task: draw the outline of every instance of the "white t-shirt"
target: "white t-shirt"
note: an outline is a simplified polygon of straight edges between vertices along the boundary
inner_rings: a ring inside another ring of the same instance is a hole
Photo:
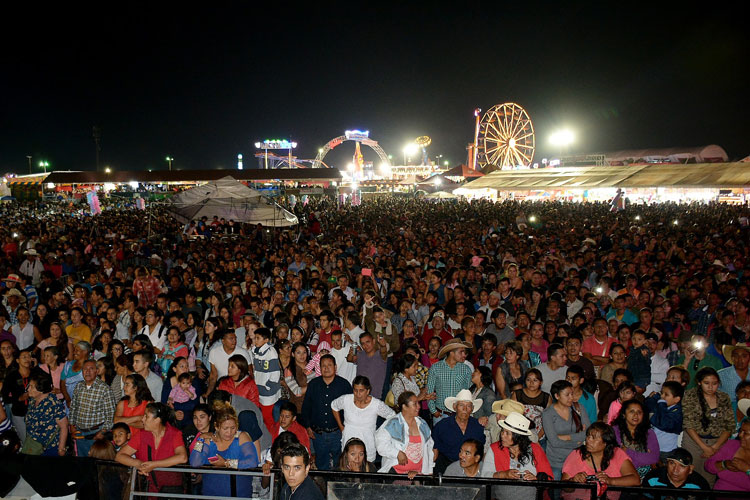
[[[163,349],[167,341],[167,328],[163,326],[159,321],[155,326],[152,332],[147,324],[137,333],[148,336],[153,346],[161,350]]]
[[[342,344],[342,349],[331,349],[330,354],[336,359],[336,374],[347,380],[351,384],[356,376],[357,372],[357,365],[348,361],[347,358],[350,352],[350,348],[351,344]]]
[[[221,342],[217,342],[215,346],[210,349],[209,356],[209,361],[212,367],[215,367],[219,378],[228,375],[228,368],[229,358],[236,354],[240,354],[247,360],[249,365],[252,365],[252,361],[250,353],[245,349],[238,345],[233,352],[227,354]]]
[[[565,380],[567,370],[567,366],[562,366],[555,370],[550,370],[548,363],[542,363],[535,367],[541,372],[543,379],[541,390],[550,394],[550,390],[553,383],[560,380]]]

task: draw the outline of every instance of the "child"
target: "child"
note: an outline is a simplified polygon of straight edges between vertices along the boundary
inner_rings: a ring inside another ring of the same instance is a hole
[[[171,326],[167,333],[167,342],[162,352],[159,356],[158,362],[162,373],[166,374],[174,360],[178,357],[189,357],[189,351],[188,347],[185,343],[184,334],[182,334],[176,326]]]
[[[569,366],[566,373],[566,379],[573,387],[573,398],[576,409],[580,414],[584,409],[589,417],[589,422],[595,422],[597,418],[597,407],[596,398],[590,393],[585,390],[582,385],[585,380],[583,368],[577,365]]]
[[[323,341],[318,345],[318,349],[316,353],[312,358],[310,362],[306,365],[305,374],[310,376],[314,370],[316,377],[321,375],[320,363],[320,359],[324,354],[329,354],[331,349],[330,345],[327,341]]]
[[[672,366],[667,372],[667,376],[666,381],[674,381],[680,384],[683,388],[686,388],[690,381],[690,373],[686,369],[681,366]]]
[[[667,455],[677,447],[679,435],[683,429],[681,400],[684,394],[684,387],[676,381],[665,381],[662,386],[660,394],[653,394],[646,399],[646,404],[652,416],[650,420],[659,443],[660,455],[661,460],[666,462]]]
[[[607,423],[611,426],[613,421],[617,418],[623,403],[628,400],[635,398],[637,391],[636,386],[630,382],[623,382],[618,389],[618,397],[610,406],[607,416]]]
[[[632,336],[632,343],[633,347],[628,356],[628,369],[633,376],[634,383],[639,393],[643,393],[650,382],[651,378],[651,353],[646,343],[646,334],[641,330],[636,330]]]
[[[187,372],[177,376],[178,383],[170,392],[167,403],[170,407],[174,408],[174,403],[184,403],[197,399],[196,391],[191,384],[192,380],[192,375]]]
[[[131,437],[131,434],[129,426],[123,422],[117,422],[112,427],[112,442],[114,446],[116,452],[120,450],[125,444],[127,444]]]

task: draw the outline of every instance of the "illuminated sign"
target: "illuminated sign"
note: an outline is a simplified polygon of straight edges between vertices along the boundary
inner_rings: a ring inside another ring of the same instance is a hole
[[[369,131],[352,130],[348,130],[344,132],[347,140],[363,140],[369,138]]]
[[[297,143],[285,140],[277,140],[279,139],[269,140],[268,139],[262,142],[256,142],[255,147],[259,149],[293,149],[297,147]]]

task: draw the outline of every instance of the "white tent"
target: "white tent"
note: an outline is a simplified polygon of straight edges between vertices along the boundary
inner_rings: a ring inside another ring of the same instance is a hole
[[[264,196],[258,191],[248,187],[230,176],[192,188],[175,195],[170,201],[168,209],[176,218],[182,222],[199,219],[205,216],[211,219],[215,216],[233,221],[276,227],[290,226],[298,224],[298,220],[296,216]]]
[[[424,199],[457,199],[458,197],[457,195],[444,191],[439,191],[437,192],[425,195]]]

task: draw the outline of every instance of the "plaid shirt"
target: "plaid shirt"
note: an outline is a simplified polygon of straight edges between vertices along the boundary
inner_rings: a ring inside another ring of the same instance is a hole
[[[77,384],[72,394],[69,419],[70,423],[80,430],[91,429],[101,425],[97,430],[107,430],[111,428],[116,407],[116,403],[110,387],[104,382],[97,378],[89,388],[84,380]]]
[[[430,367],[427,386],[427,393],[436,392],[437,398],[428,402],[428,406],[431,413],[434,413],[438,408],[442,411],[448,411],[443,403],[447,397],[455,397],[460,390],[467,389],[471,386],[471,381],[472,371],[464,362],[459,362],[452,369],[443,359]]]

